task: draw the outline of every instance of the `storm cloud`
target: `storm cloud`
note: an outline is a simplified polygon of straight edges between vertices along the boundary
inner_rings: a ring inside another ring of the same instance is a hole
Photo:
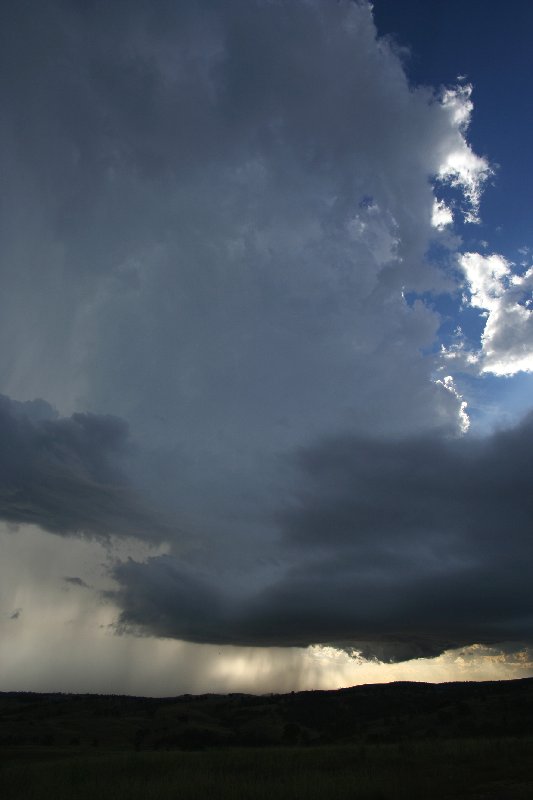
[[[244,593],[222,586],[216,574],[206,575],[165,556],[139,563],[130,561],[117,567],[115,577],[123,585],[116,598],[123,609],[120,624],[158,635],[212,642],[257,645],[299,645],[331,643],[384,659],[396,660],[433,655],[464,644],[530,640],[532,635],[533,603],[530,587],[530,566],[533,555],[533,501],[530,488],[533,477],[533,415],[516,427],[483,439],[450,439],[428,435],[391,441],[347,436],[321,442],[296,454],[295,465],[300,475],[300,490],[281,516],[287,556],[294,565],[260,592]]]
[[[0,129],[0,165],[4,208],[0,255],[0,518],[15,525],[31,524],[64,537],[107,539],[121,542],[121,554],[92,574],[72,563],[54,578],[64,602],[88,604],[100,589],[116,607],[118,631],[205,643],[287,647],[327,642],[387,661],[438,653],[453,645],[528,639],[532,612],[528,591],[532,420],[480,439],[468,432],[469,408],[450,372],[450,349],[441,349],[442,330],[451,328],[446,309],[466,290],[454,220],[475,221],[491,166],[467,142],[473,90],[464,80],[447,87],[412,86],[395,43],[377,35],[370,2],[343,0],[210,0],[97,3],[25,0],[4,7],[0,36],[3,117]]]
[[[128,429],[124,422],[114,417],[75,413],[69,418],[58,418],[53,409],[42,400],[20,403],[0,395],[0,518],[12,524],[35,524],[53,533],[65,535],[81,534],[107,538],[112,535],[157,539],[168,532],[156,514],[150,515],[138,499],[118,467],[120,456],[127,449]]]

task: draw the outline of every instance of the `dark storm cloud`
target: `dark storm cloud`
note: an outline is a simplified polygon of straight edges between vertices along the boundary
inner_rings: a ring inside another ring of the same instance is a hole
[[[329,440],[299,451],[296,458],[302,489],[281,516],[287,548],[295,565],[264,588],[242,594],[223,585],[216,574],[199,576],[192,567],[165,555],[140,564],[131,560],[118,566],[114,574],[122,587],[115,596],[122,608],[121,626],[152,634],[209,642],[251,645],[303,645],[331,642],[385,660],[402,660],[413,657],[435,655],[448,648],[474,643],[530,640],[533,636],[533,594],[531,590],[531,566],[533,555],[533,418],[531,414],[518,426],[483,439],[442,439],[433,435],[389,441],[349,436]]]
[[[77,413],[68,418],[57,418],[52,408],[42,400],[20,403],[0,395],[0,519],[16,524],[35,524],[56,534],[82,533],[90,536],[107,537],[111,534],[156,539],[163,535],[163,524],[145,510],[117,467],[117,461],[127,448],[128,430],[124,422],[116,417]]]
[[[63,578],[64,582],[70,585],[82,588],[92,588],[84,580],[79,577],[75,576],[68,576]]]

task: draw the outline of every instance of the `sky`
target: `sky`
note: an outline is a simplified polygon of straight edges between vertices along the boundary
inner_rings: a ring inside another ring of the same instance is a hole
[[[105,692],[153,695],[231,691],[272,692],[399,680],[500,679],[533,675],[532,521],[533,433],[533,246],[529,187],[533,161],[528,134],[532,123],[531,4],[517,0],[505,4],[376,0],[218,0],[100,2],[23,0],[1,6],[0,167],[0,690]]]

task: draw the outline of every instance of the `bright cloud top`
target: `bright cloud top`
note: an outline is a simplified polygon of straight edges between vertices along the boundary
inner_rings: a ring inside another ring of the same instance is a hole
[[[478,253],[464,253],[459,260],[464,271],[470,295],[469,304],[474,307],[482,309],[487,317],[482,337],[479,358],[481,371],[504,376],[512,375],[520,371],[533,371],[533,316],[531,307],[533,302],[533,269],[528,269],[521,275],[514,273],[512,269],[513,265],[502,256],[495,254],[484,256]]]
[[[438,175],[440,180],[456,188],[460,188],[468,202],[464,215],[467,222],[479,222],[479,207],[483,185],[492,172],[487,160],[474,153],[465,140],[464,136],[469,125],[473,106],[471,99],[472,86],[468,84],[444,91],[441,101],[444,109],[448,111],[456,129],[455,142],[451,142],[439,166]],[[440,221],[444,212],[444,208],[441,204],[440,209]]]

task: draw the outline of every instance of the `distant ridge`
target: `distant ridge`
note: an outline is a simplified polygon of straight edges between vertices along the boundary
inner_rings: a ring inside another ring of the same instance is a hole
[[[31,690],[12,690],[0,691],[0,697],[67,697],[124,698],[143,700],[166,701],[196,698],[209,698],[216,697],[235,698],[256,697],[267,698],[279,698],[297,695],[307,695],[312,694],[331,695],[392,687],[414,687],[416,692],[416,687],[442,687],[477,686],[486,687],[493,686],[533,684],[533,676],[521,678],[507,679],[436,682],[420,681],[395,681],[359,684],[335,689],[309,689],[285,692],[267,692],[258,694],[246,692],[235,692],[221,693],[217,692],[191,693],[159,696],[116,693],[79,692],[39,692]]]
[[[156,698],[118,695],[18,692],[0,692],[0,747],[33,747],[67,746],[148,749],[190,749],[227,746],[310,745],[338,743],[390,742],[426,738],[533,736],[533,677],[513,680],[442,683],[400,682],[360,685],[334,690],[313,690],[281,694],[253,695],[243,693],[188,695]]]

